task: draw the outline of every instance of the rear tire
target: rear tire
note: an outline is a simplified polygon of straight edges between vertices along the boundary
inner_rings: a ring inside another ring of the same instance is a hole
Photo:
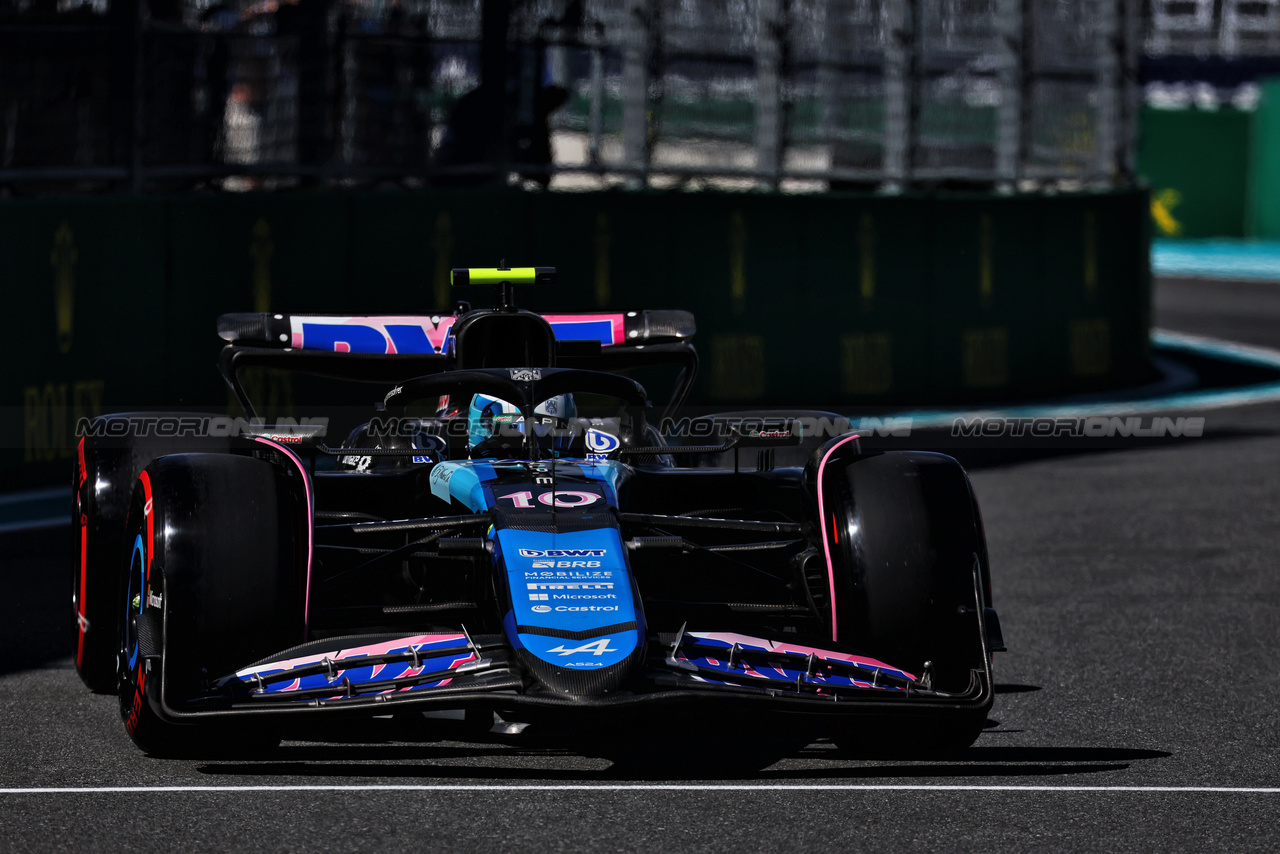
[[[300,474],[251,457],[206,454],[168,456],[147,466],[134,489],[127,529],[132,548],[128,572],[117,600],[121,605],[119,700],[126,730],[139,747],[151,754],[175,756],[257,752],[278,742],[280,736],[257,727],[176,723],[162,710],[180,710],[188,701],[209,695],[212,682],[269,655],[303,641],[307,552],[304,540],[307,508]]]

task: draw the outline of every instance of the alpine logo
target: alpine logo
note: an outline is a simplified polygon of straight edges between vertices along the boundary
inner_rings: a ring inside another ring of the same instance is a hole
[[[620,651],[609,646],[610,638],[602,638],[577,647],[571,648],[566,648],[563,644],[557,647],[547,650],[549,652],[557,653],[564,656],[588,652],[596,656],[600,656],[607,653]]]
[[[606,549],[558,549],[543,550],[519,548],[519,556],[531,558],[568,558],[603,557],[608,553]]]
[[[541,371],[537,369],[509,369],[510,380],[518,382],[528,382],[542,379]]]

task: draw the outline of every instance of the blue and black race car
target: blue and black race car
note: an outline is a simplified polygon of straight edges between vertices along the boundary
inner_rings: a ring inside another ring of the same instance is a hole
[[[454,284],[493,284],[499,306],[432,316],[224,315],[221,372],[247,412],[247,418],[133,413],[100,417],[79,441],[74,488],[77,554],[73,581],[78,671],[91,689],[118,692],[126,730],[148,752],[177,754],[224,739],[278,740],[296,718],[456,709],[488,721],[667,719],[695,709],[742,721],[783,719],[855,752],[868,745],[949,748],[973,743],[992,704],[991,653],[1001,648],[981,518],[965,471],[946,455],[867,449],[841,416],[810,412],[742,412],[680,417],[697,366],[692,315],[674,311],[541,315],[515,308],[512,285],[555,280],[551,268],[454,270]],[[265,370],[361,390],[324,423],[258,419],[247,376]],[[665,366],[680,372],[661,412],[628,372]],[[327,444],[341,418],[344,441]]]

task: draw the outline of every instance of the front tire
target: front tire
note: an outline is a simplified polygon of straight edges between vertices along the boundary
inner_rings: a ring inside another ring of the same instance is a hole
[[[830,557],[830,584],[835,596],[829,619],[834,639],[921,677],[929,666],[933,689],[960,696],[969,689],[974,671],[990,673],[978,608],[983,607],[979,564],[987,551],[967,475],[955,460],[945,455],[919,452],[890,452],[867,455],[853,453],[830,460],[815,486],[822,491],[824,541]],[[990,705],[990,691],[984,705],[950,713],[945,719],[907,723],[910,730],[899,743],[927,752],[968,747],[981,733]],[[869,742],[863,737],[855,746],[847,734],[836,741],[840,746],[861,748]]]
[[[134,489],[127,528],[131,560],[120,593],[121,613],[119,700],[126,731],[139,747],[151,754],[171,756],[226,752],[237,747],[263,748],[279,738],[241,727],[201,726],[175,722],[171,713],[200,698],[209,698],[213,681],[304,639],[306,567],[305,514],[309,512],[300,473],[254,458],[228,455],[190,454],[166,457],[147,465]]]

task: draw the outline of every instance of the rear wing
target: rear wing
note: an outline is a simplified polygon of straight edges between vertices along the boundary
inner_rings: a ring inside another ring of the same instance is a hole
[[[449,370],[454,365],[453,326],[460,318],[454,315],[370,315],[239,313],[219,316],[216,330],[227,344],[220,357],[220,371],[248,414],[257,414],[239,379],[239,371],[251,367],[271,367],[338,379],[394,384],[410,378]],[[655,365],[677,365],[681,370],[666,409],[668,413],[681,404],[690,390],[697,370],[697,357],[691,339],[697,328],[690,312],[675,310],[639,310],[620,312],[543,314],[556,336],[558,366],[613,372]]]
[[[222,315],[218,320],[218,335],[231,344],[329,352],[396,355],[448,354],[453,324],[459,319],[453,315],[421,315],[352,316],[348,315],[242,313]],[[691,339],[696,329],[693,315],[689,312],[672,310],[660,311],[646,310],[610,313],[567,313],[542,315],[551,325],[559,342],[580,341],[598,342],[601,347],[631,346]]]

